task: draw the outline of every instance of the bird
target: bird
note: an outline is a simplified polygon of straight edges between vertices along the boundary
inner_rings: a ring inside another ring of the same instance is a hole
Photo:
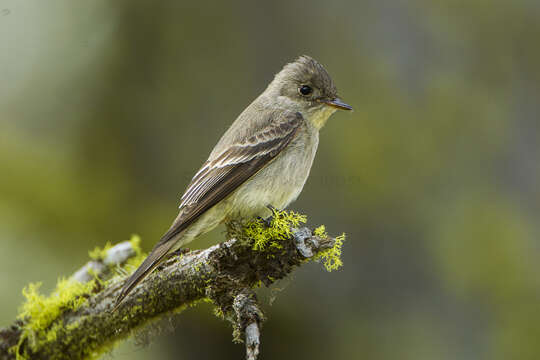
[[[319,132],[333,113],[338,110],[352,110],[351,106],[340,100],[334,82],[324,67],[310,56],[302,55],[282,68],[266,88],[237,118],[214,147],[206,161],[193,177],[181,199],[178,215],[169,229],[156,244],[143,262],[125,282],[115,304],[115,309],[130,292],[169,255],[200,235],[210,231],[221,223],[265,216],[269,208],[284,209],[299,196],[309,175],[319,142]]]

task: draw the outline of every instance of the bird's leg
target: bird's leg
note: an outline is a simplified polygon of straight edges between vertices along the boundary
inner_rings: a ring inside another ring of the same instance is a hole
[[[190,250],[189,248],[180,248],[166,255],[168,259],[185,254],[191,251]]]
[[[179,257],[191,251],[190,250],[189,248],[180,248],[178,249],[167,254],[166,254],[164,258],[156,268],[159,271],[163,270],[164,266],[167,261],[176,257]]]
[[[261,223],[267,227],[270,227],[274,218],[274,214],[280,211],[273,206],[274,205],[269,204],[266,206],[271,212],[273,214],[266,218],[259,217],[257,218]]]

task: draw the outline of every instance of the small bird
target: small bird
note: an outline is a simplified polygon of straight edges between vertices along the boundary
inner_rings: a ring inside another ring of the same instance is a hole
[[[284,209],[299,196],[308,177],[319,142],[319,131],[337,109],[352,110],[351,106],[341,101],[333,81],[322,65],[312,58],[305,55],[284,66],[262,94],[245,109],[221,138],[206,161],[192,179],[181,199],[179,214],[170,228],[154,247],[149,255],[125,283],[116,303],[116,307],[127,296],[134,287],[170,254],[200,235],[211,230],[221,223],[264,216],[270,207]]]

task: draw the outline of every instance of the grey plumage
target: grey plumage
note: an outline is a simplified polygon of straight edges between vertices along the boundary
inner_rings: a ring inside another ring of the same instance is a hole
[[[318,133],[330,115],[338,108],[352,109],[337,98],[337,90],[331,78],[322,65],[308,56],[302,56],[282,69],[263,93],[246,108],[221,138],[200,170],[196,173],[181,199],[179,214],[170,228],[155,246],[150,254],[124,285],[122,292],[117,301],[117,306],[127,294],[170,253],[199,235],[209,231],[222,222],[264,215],[268,211],[266,205],[272,205],[277,208],[284,208],[299,195],[309,174],[318,144]]]

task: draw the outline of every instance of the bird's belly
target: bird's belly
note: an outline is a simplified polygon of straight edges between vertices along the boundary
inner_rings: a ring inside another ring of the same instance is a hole
[[[236,190],[231,197],[232,206],[233,212],[227,217],[233,219],[242,218],[251,218],[257,216],[265,217],[271,214],[266,206],[271,205],[279,209],[284,209],[299,196],[308,177],[316,150],[319,137],[309,138],[301,138],[290,144],[288,148],[273,161]]]

